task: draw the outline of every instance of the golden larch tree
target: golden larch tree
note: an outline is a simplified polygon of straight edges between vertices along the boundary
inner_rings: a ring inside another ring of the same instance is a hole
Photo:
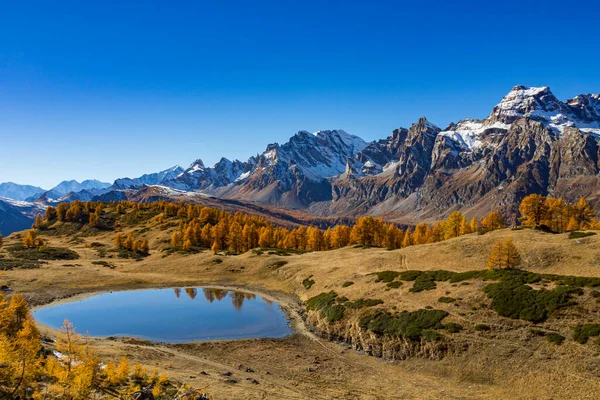
[[[519,211],[521,214],[521,222],[526,225],[537,227],[541,225],[544,220],[548,219],[548,215],[549,209],[544,196],[537,194],[532,194],[523,198],[519,207]]]

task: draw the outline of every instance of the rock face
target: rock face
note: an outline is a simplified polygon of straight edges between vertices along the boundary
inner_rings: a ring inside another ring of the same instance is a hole
[[[347,160],[366,147],[367,143],[357,137],[340,130],[320,131],[313,134],[303,131],[299,132],[283,145],[276,143],[268,145],[265,152],[244,162],[236,160],[232,162],[224,158],[212,167],[206,167],[200,159],[195,162],[178,177],[164,184],[180,190],[199,191],[221,197],[254,201],[269,204],[275,204],[293,208],[305,207],[314,202],[331,200],[332,194],[329,178],[339,175],[345,170]]]
[[[547,87],[533,88],[517,86],[493,109],[489,117],[483,120],[466,120],[450,125],[443,131],[429,126],[423,118],[404,135],[398,130],[386,141],[376,143],[367,148],[368,154],[359,153],[354,158],[364,164],[370,162],[380,166],[384,161],[389,163],[382,171],[370,176],[364,168],[356,169],[357,162],[351,161],[345,175],[333,183],[334,201],[329,207],[332,213],[344,212],[357,214],[367,211],[408,220],[439,218],[458,208],[477,216],[499,207],[507,213],[515,212],[514,205],[529,193],[560,196],[572,201],[584,196],[597,204],[599,189],[597,178],[599,171],[600,118],[599,95],[580,95],[566,102],[559,102]],[[372,149],[393,147],[396,151],[391,150],[374,153]]]

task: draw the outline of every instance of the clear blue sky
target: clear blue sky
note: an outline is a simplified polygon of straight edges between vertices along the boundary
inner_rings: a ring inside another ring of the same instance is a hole
[[[600,92],[600,7],[596,1],[397,1],[320,1],[182,1],[94,2],[4,1],[0,3],[0,180],[51,187],[63,179],[95,178],[106,181],[156,171],[178,164],[186,166],[198,157],[210,165],[222,157],[243,159],[264,149],[269,142],[284,142],[297,131],[342,128],[369,141],[385,137],[395,128],[409,125],[423,115],[442,127],[465,117],[483,118],[513,85],[548,85],[561,100],[581,93]]]

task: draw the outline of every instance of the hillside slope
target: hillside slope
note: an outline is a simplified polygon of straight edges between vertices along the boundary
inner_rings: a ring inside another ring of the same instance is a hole
[[[148,287],[189,287],[204,285],[235,287],[272,293],[278,301],[303,315],[305,306],[297,303],[334,290],[339,298],[348,297],[343,319],[327,323],[313,310],[305,314],[308,327],[315,327],[325,337],[343,341],[359,352],[390,357],[390,348],[406,349],[402,341],[390,342],[386,337],[359,330],[359,319],[375,310],[409,313],[430,308],[448,313],[443,322],[462,326],[457,333],[439,329],[440,341],[425,342],[396,360],[408,358],[393,366],[373,362],[365,355],[334,355],[341,350],[323,341],[315,348],[315,342],[297,337],[278,343],[267,341],[239,342],[228,350],[217,345],[163,346],[155,350],[175,354],[167,358],[177,366],[169,374],[190,382],[191,366],[211,371],[201,379],[219,393],[240,398],[253,398],[254,389],[232,387],[219,377],[221,367],[208,367],[190,359],[218,361],[223,356],[232,368],[239,364],[255,364],[268,371],[274,361],[265,355],[257,356],[258,349],[277,358],[282,372],[260,376],[265,385],[259,389],[269,398],[281,396],[290,385],[300,385],[305,395],[321,398],[342,398],[352,393],[360,399],[388,398],[399,389],[394,380],[384,381],[375,386],[361,381],[360,377],[382,374],[409,377],[410,383],[400,389],[407,397],[418,398],[427,393],[430,398],[588,398],[600,388],[597,377],[600,370],[595,339],[583,345],[573,340],[573,327],[600,321],[594,289],[584,285],[572,299],[578,304],[558,309],[539,322],[500,317],[484,290],[493,281],[471,278],[455,282],[437,281],[432,288],[417,292],[412,291],[416,282],[398,277],[378,282],[378,272],[437,271],[465,272],[482,270],[492,246],[499,239],[511,237],[523,256],[522,269],[545,276],[570,275],[600,278],[600,234],[570,240],[567,234],[554,235],[537,231],[504,229],[480,235],[472,234],[442,242],[391,251],[375,248],[350,247],[337,250],[297,254],[287,251],[253,250],[238,256],[213,255],[209,250],[189,253],[170,250],[169,239],[178,225],[175,220],[138,220],[122,215],[122,233],[150,240],[151,255],[137,260],[121,257],[113,248],[114,231],[83,230],[66,225],[41,233],[48,246],[75,250],[81,258],[75,261],[57,260],[44,261],[39,268],[7,270],[4,275],[13,289],[24,292],[32,303],[39,304],[80,293]],[[136,348],[136,342],[99,340],[97,344],[110,354],[128,351],[134,358],[150,364],[156,361],[156,353],[146,344]],[[294,370],[295,362],[310,363],[304,356],[305,352],[318,361],[309,367],[320,371],[319,375]],[[530,284],[533,289],[552,291],[559,287],[550,277]],[[20,233],[8,238],[2,251],[5,262],[15,256],[9,250],[19,239]],[[349,307],[362,299],[382,301],[372,306]],[[564,337],[564,344],[555,345],[544,338],[551,334]],[[368,366],[369,371],[354,367],[353,361]],[[335,379],[335,367],[346,371]],[[428,390],[419,385],[420,381],[430,381]]]

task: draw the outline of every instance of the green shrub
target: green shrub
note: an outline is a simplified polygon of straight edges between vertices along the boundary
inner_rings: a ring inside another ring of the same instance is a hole
[[[346,281],[348,282],[344,282],[342,285],[342,288],[345,288],[350,286],[354,284],[354,282],[350,281]]]
[[[372,307],[384,303],[383,300],[377,299],[362,299],[362,298],[356,300],[352,302],[348,302],[346,305],[348,308],[357,309],[368,307]]]
[[[549,333],[547,334],[546,335],[546,340],[551,343],[558,345],[560,345],[564,342],[565,338],[565,337],[559,334],[555,333]]]
[[[315,282],[312,278],[312,275],[302,281],[303,286],[308,290],[309,289],[315,284]]]
[[[456,273],[449,279],[450,283],[454,283],[463,282],[463,281],[477,278],[481,278],[486,272],[487,271],[468,271],[466,272]]]
[[[428,342],[432,342],[439,341],[442,337],[442,335],[438,332],[434,330],[423,330],[421,334],[422,337],[424,341]]]
[[[596,290],[594,290],[590,292],[590,295],[594,298],[600,298],[600,291]]]
[[[79,258],[79,254],[76,252],[66,248],[44,246],[40,247],[28,248],[21,244],[17,244],[6,247],[7,249],[14,258],[33,261],[44,260],[74,260]]]
[[[550,314],[560,308],[572,305],[572,295],[581,293],[581,289],[569,286],[559,286],[552,290],[535,290],[529,286],[523,283],[518,279],[505,280],[495,284],[491,284],[485,287],[484,291],[492,301],[492,307],[500,316],[516,319],[520,319],[535,322],[542,322],[546,320]]]
[[[439,329],[443,328],[441,321],[450,314],[441,310],[430,310],[422,309],[413,312],[403,311],[397,315],[393,315],[388,312],[378,311],[372,314],[367,314],[360,319],[359,324],[362,329],[369,330],[377,334],[386,334],[401,337],[407,340],[418,341],[424,335],[424,331],[434,329]],[[431,340],[431,334],[426,333]]]
[[[305,302],[307,310],[320,310],[324,308],[333,304],[337,296],[337,292],[331,291],[327,293],[322,293],[313,297],[309,299]]]
[[[490,331],[491,329],[492,328],[488,325],[484,324],[479,324],[474,327],[475,331]]]
[[[435,280],[433,276],[426,273],[418,276],[415,280],[412,288],[408,291],[413,292],[418,292],[435,289],[437,286]]]
[[[0,270],[24,269],[35,269],[40,268],[41,263],[37,260],[24,260],[6,259],[2,258],[4,259],[0,259]]]
[[[386,284],[386,286],[390,288],[396,289],[402,286],[404,284],[400,281],[393,281]]]
[[[417,279],[417,277],[418,277],[424,273],[423,271],[409,270],[410,271],[405,271],[400,274],[400,279],[404,281],[413,281]]]
[[[349,301],[349,299],[347,297],[343,296],[342,297],[338,297],[336,298],[336,302],[340,303],[344,303]]]
[[[583,325],[579,325],[574,328],[573,339],[579,343],[583,344],[587,343],[590,337],[600,336],[600,324],[587,324]]]
[[[443,296],[438,299],[438,302],[443,303],[452,303],[456,301],[457,300],[451,297],[447,297]]]
[[[463,326],[457,323],[450,322],[443,325],[444,329],[445,329],[450,333],[457,333],[463,330]]]
[[[326,307],[321,310],[321,317],[326,319],[326,321],[330,323],[333,322],[338,321],[342,319],[344,314],[345,308],[343,305],[337,304],[335,305]]]
[[[307,300],[305,304],[307,310],[320,311],[321,317],[326,319],[329,323],[341,320],[343,317],[345,309],[344,305],[338,304],[334,304],[338,295],[333,291],[326,293],[322,293]]]
[[[572,231],[574,232],[570,232],[568,236],[569,239],[577,239],[595,235],[597,234],[594,232],[590,232]]]
[[[392,281],[397,277],[401,274],[400,273],[396,271],[381,271],[376,273],[377,277],[378,278],[374,281],[377,282],[382,282],[387,283]]]

